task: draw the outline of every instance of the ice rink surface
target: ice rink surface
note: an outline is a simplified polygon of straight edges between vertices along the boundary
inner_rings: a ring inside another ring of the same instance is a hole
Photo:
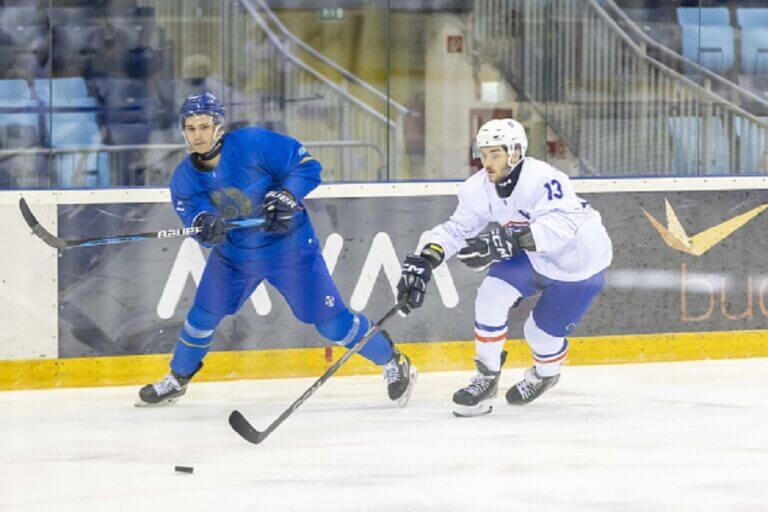
[[[314,381],[310,379],[191,384],[187,396],[172,407],[148,409],[132,407],[138,387],[75,389],[0,393],[0,510],[17,512],[48,511],[162,512],[311,511],[768,511],[768,359],[609,366],[565,367],[560,383],[540,400],[520,409],[505,405],[502,393],[522,375],[522,368],[506,368],[494,413],[480,418],[453,418],[449,401],[454,390],[468,383],[469,372],[421,374],[409,407],[397,410],[387,399],[383,379],[374,376],[333,378],[261,445],[249,445],[231,430],[226,419],[231,409],[238,408],[261,430]],[[194,466],[194,474],[174,474],[174,465]]]

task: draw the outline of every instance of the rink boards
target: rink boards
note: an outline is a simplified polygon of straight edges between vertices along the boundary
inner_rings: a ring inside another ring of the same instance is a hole
[[[1,224],[6,238],[0,271],[2,330],[0,334],[0,389],[141,383],[163,374],[205,263],[206,252],[191,240],[157,240],[91,248],[69,249],[58,253],[30,234],[17,209],[18,198],[24,196],[44,226],[66,238],[110,236],[179,226],[165,189],[120,189],[99,191],[21,191],[0,193]],[[754,178],[574,180],[578,193],[600,212],[614,244],[614,262],[607,274],[606,287],[570,341],[569,365],[768,356],[768,212],[768,178]],[[324,185],[306,201],[330,271],[350,307],[375,319],[392,305],[402,256],[415,250],[423,233],[449,217],[456,204],[457,182]],[[211,380],[319,375],[340,352],[328,349],[312,327],[299,324],[276,289],[261,285],[237,315],[222,322],[200,379]],[[483,277],[454,260],[437,270],[424,307],[406,319],[394,318],[386,328],[423,371],[466,369],[472,367],[474,295]],[[523,366],[531,361],[520,328],[532,305],[531,301],[510,313],[510,365]],[[342,371],[349,374],[376,372],[377,368],[356,357]]]

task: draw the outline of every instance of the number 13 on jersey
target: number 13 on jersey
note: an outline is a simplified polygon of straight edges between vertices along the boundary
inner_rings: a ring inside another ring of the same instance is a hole
[[[562,188],[558,180],[554,179],[544,185],[547,190],[548,200],[552,200],[553,198],[558,199],[563,198]]]

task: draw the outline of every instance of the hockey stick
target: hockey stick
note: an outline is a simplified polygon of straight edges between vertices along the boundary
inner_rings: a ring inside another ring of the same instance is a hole
[[[313,384],[298,398],[276,419],[263,431],[257,431],[239,410],[232,411],[229,417],[229,423],[236,432],[247,441],[254,444],[259,444],[290,416],[332,376],[353,355],[359,352],[372,337],[381,329],[382,325],[406,304],[407,300],[403,298],[378,321],[372,326],[361,340],[350,349],[340,358]]]
[[[49,246],[58,249],[114,244],[131,242],[140,240],[172,238],[193,235],[201,231],[201,227],[174,228],[156,231],[111,237],[78,239],[63,239],[55,236],[41,226],[27,204],[26,200],[22,197],[19,202],[19,207],[26,222],[33,232]],[[226,229],[261,226],[264,222],[264,218],[252,218],[243,220],[229,221]]]

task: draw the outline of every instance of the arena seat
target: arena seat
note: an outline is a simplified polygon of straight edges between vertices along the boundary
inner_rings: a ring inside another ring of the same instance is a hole
[[[8,79],[4,80],[0,80],[0,102],[6,103],[7,102],[12,102],[18,100],[28,100],[32,99],[31,92],[26,81],[21,79]]]
[[[734,31],[731,26],[691,25],[682,25],[682,56],[714,72],[723,75],[732,69],[735,61]]]
[[[741,62],[740,69],[742,74],[748,74],[768,76],[768,25],[761,27],[750,27],[742,30],[741,41],[741,53],[740,51]]]
[[[89,95],[86,81],[81,77],[70,77],[53,79],[39,79],[34,81],[34,87],[38,96],[45,106],[53,109],[46,132],[46,138],[52,148],[63,148],[99,145],[103,144],[103,137],[97,121],[97,101]],[[109,159],[107,153],[96,153],[80,154],[58,154],[55,158],[58,171],[58,186],[65,188],[83,186],[89,187],[109,185]]]
[[[763,28],[768,27],[768,8],[736,8],[736,15],[737,25],[742,28]]]
[[[728,7],[678,7],[677,12],[679,25],[724,26],[730,26],[730,15]]]

